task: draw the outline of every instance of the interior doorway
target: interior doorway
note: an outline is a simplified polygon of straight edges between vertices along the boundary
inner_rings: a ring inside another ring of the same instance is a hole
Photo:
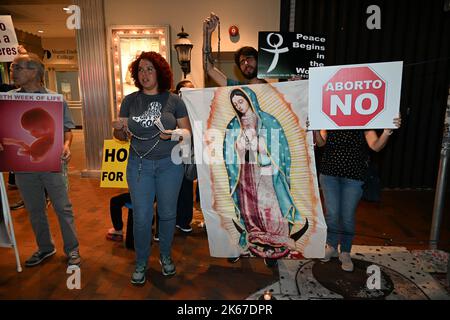
[[[69,68],[61,66],[57,66],[53,67],[47,67],[45,74],[45,86],[49,89],[63,95],[63,97],[67,103],[76,128],[81,129],[83,125],[82,104],[81,98],[79,74],[78,69],[73,67]]]

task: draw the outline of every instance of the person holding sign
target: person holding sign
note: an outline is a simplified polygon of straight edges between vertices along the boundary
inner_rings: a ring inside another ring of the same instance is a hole
[[[24,263],[28,267],[36,266],[57,252],[50,233],[46,211],[46,199],[44,189],[47,191],[57,215],[64,243],[64,251],[68,258],[68,265],[80,265],[81,261],[79,250],[79,245],[76,233],[72,205],[69,199],[64,176],[61,172],[16,172],[16,182],[27,210],[36,239],[38,250]],[[32,53],[28,53],[16,57],[11,65],[14,83],[20,88],[10,92],[31,93],[49,93],[47,89],[42,85],[45,67],[38,56]],[[70,147],[72,140],[72,134],[71,129],[75,128],[66,102],[64,100],[64,143],[61,155],[61,160],[67,163],[71,157]]]
[[[327,130],[314,131],[314,138],[318,146],[324,148],[322,157],[319,167],[320,174],[319,179],[322,188],[326,213],[326,221],[328,230],[327,237],[327,244],[323,261],[327,262],[333,257],[339,257],[343,271],[352,272],[354,267],[350,255],[355,229],[355,212],[363,192],[362,188],[368,167],[369,148],[377,152],[383,149],[394,130],[385,128],[379,137],[375,130]],[[401,124],[401,117],[393,119],[394,124],[398,129]],[[340,243],[340,253],[337,252]]]
[[[212,34],[219,24],[219,18],[215,13],[210,13],[210,16],[205,19],[203,23],[203,63],[204,71],[220,86],[231,86],[244,84],[232,79],[228,79],[224,73],[214,66],[214,62],[212,56],[211,40]],[[266,80],[257,78],[258,58],[258,52],[254,47],[245,46],[237,50],[234,55],[235,63],[239,69],[242,75],[246,80],[246,84],[268,83]],[[272,267],[276,266],[277,262],[275,259],[269,258],[265,258],[264,261],[268,267]],[[236,263],[241,258],[239,257],[231,257],[227,259],[231,263]]]
[[[130,155],[127,167],[127,180],[133,206],[134,230],[134,238],[136,257],[136,266],[131,278],[131,283],[135,285],[145,285],[147,267],[151,246],[151,226],[153,215],[153,201],[156,196],[158,206],[160,250],[160,260],[163,275],[170,276],[176,274],[176,268],[171,256],[171,247],[175,229],[177,209],[177,200],[184,173],[184,164],[175,164],[171,158],[172,149],[179,143],[174,141],[177,137],[190,135],[191,128],[185,104],[178,96],[167,91],[171,88],[173,76],[169,64],[158,52],[143,52],[131,65],[130,70],[135,86],[140,90],[125,97],[120,108],[119,119],[113,122],[114,136],[121,141],[131,138],[130,147]]]
[[[10,68],[9,76],[11,84],[5,83],[0,84],[0,92],[7,92],[11,90],[16,89],[16,86],[12,83],[13,79],[12,68]],[[17,188],[15,180],[15,176],[14,172],[9,172],[8,179],[8,187],[11,188],[15,189]],[[15,203],[11,204],[10,207],[11,210],[15,210],[20,209],[24,207],[24,203],[21,199]],[[17,51],[18,51],[20,55],[26,54],[27,50],[21,45],[19,45]]]

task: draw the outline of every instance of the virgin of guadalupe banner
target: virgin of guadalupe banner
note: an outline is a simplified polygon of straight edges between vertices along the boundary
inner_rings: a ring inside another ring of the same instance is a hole
[[[307,81],[292,81],[282,83],[186,90],[182,90],[182,97],[187,106],[194,136],[194,144],[201,198],[201,204],[208,233],[210,253],[213,257],[255,256],[267,258],[323,258],[326,238],[326,225],[323,217],[318,188],[311,133],[306,133],[306,123],[308,92]]]

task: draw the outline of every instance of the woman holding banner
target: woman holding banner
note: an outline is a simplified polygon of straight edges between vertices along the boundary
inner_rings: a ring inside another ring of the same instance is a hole
[[[323,261],[327,262],[333,257],[340,257],[342,270],[352,272],[354,267],[350,255],[355,227],[355,212],[363,192],[362,188],[368,167],[369,153],[368,147],[377,152],[383,149],[394,130],[385,128],[382,134],[378,136],[375,130],[327,130],[314,131],[314,137],[317,145],[324,148],[319,170],[320,174],[319,179],[324,198],[324,205],[326,209],[327,237],[327,244]],[[399,116],[392,121],[398,129],[402,123]],[[340,253],[338,253],[338,244],[340,244]]]

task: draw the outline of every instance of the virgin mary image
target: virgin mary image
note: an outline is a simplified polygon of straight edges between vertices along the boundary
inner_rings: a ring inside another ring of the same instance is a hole
[[[232,221],[239,234],[239,245],[242,249],[243,255],[247,252],[260,257],[269,258],[281,258],[296,250],[296,241],[302,237],[308,229],[308,219],[302,215],[295,203],[291,191],[291,153],[285,132],[277,119],[270,114],[261,110],[257,96],[254,91],[247,87],[239,87],[231,91],[229,95],[229,102],[234,111],[235,115],[227,125],[223,145],[223,156],[228,177],[229,189],[236,217]],[[294,231],[293,227],[301,222],[302,226]]]

